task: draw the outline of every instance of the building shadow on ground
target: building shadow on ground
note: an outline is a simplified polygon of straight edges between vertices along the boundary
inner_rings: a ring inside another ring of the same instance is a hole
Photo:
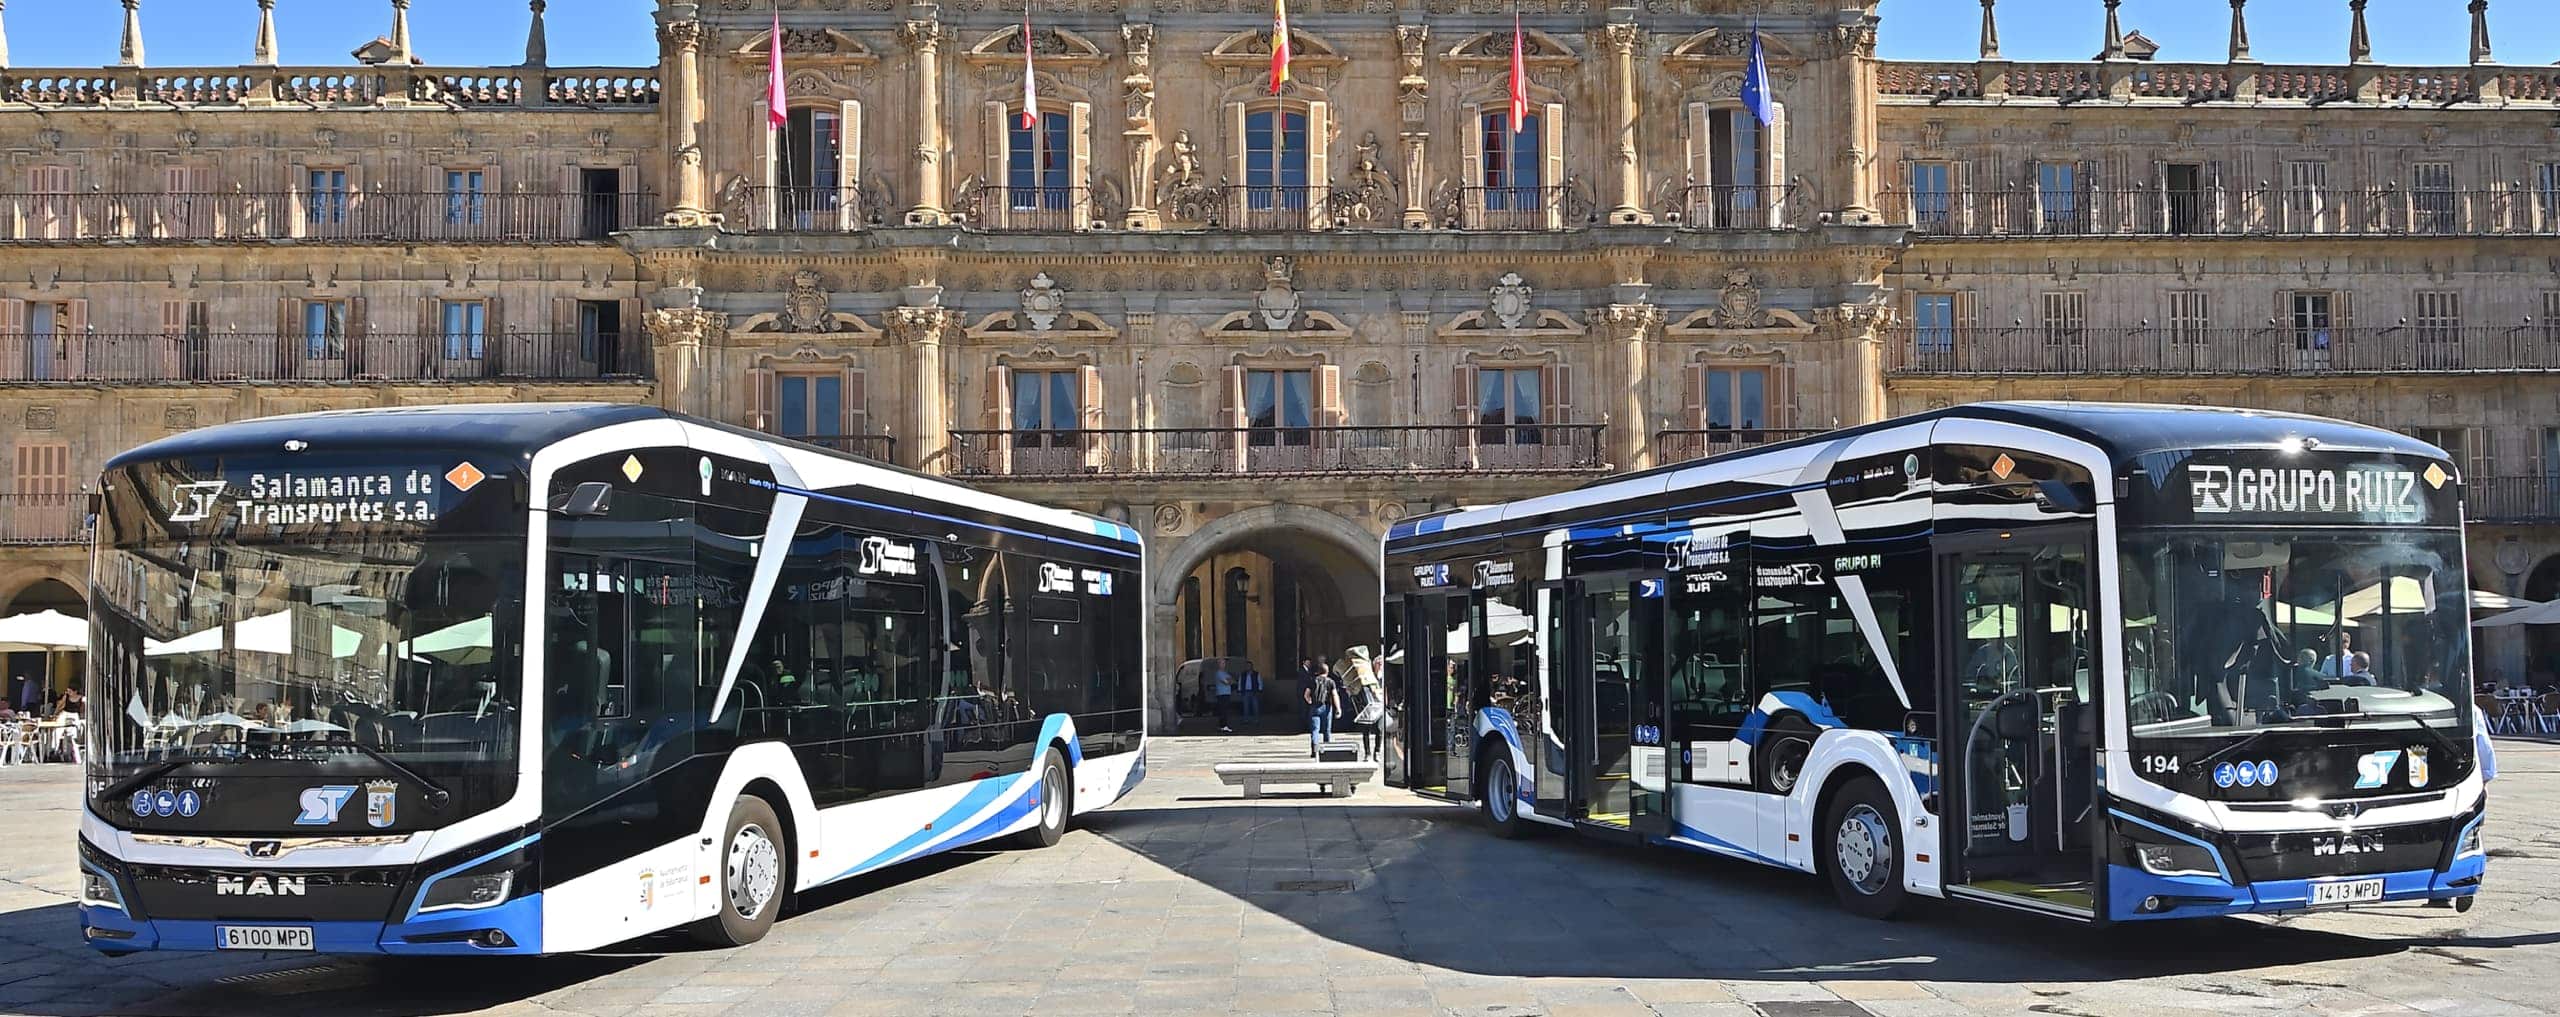
[[[2106,981],[2218,973],[2384,956],[2412,950],[2512,948],[2560,942],[2560,932],[2471,938],[2451,911],[2408,912],[2408,938],[2374,938],[2237,918],[2099,928],[1979,906],[1926,900],[1894,923],[1861,919],[1838,909],[1827,883],[1811,876],[1720,858],[1553,833],[1511,842],[1495,838],[1471,811],[1436,805],[1344,805],[1308,803],[1105,810],[1077,820],[1085,829],[1331,940],[1445,969],[1492,976],[1755,980]]]

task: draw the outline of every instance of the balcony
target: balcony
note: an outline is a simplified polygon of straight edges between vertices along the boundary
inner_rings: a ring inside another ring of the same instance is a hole
[[[1693,185],[1679,189],[1672,203],[1660,210],[1665,221],[1676,223],[1680,228],[1696,231],[1743,231],[1780,229],[1802,224],[1796,203],[1790,201],[1797,187],[1789,185]]]
[[[1084,187],[1018,187],[983,185],[964,195],[953,211],[968,224],[984,229],[1015,232],[1069,232],[1106,227],[1106,223],[1097,221],[1092,195]]]
[[[50,107],[104,107],[144,103],[182,108],[225,107],[258,108],[280,104],[326,108],[539,109],[652,111],[658,107],[662,90],[654,68],[590,67],[526,68],[432,67],[390,64],[357,68],[244,66],[187,68],[12,68],[0,74],[0,103]]]
[[[1680,463],[1772,445],[1826,433],[1823,429],[1718,427],[1702,429],[1673,429],[1656,432],[1654,445],[1655,461],[1661,464]]]
[[[2413,326],[2317,328],[2276,325],[2261,328],[2067,327],[2015,326],[2003,328],[1900,329],[1888,334],[1886,372],[1898,376],[2323,376],[2358,375],[2524,373],[2560,372],[2560,323],[2538,323],[2530,326],[2478,327]]]
[[[638,334],[512,333],[479,337],[375,333],[336,337],[226,332],[200,335],[116,334],[0,335],[0,385],[72,385],[214,382],[403,383],[493,383],[646,380],[649,354],[646,341]]]
[[[2560,522],[2560,476],[2493,476],[2467,479],[2465,488],[2466,518],[2474,523],[2542,524]]]
[[[654,196],[634,193],[500,192],[495,193],[305,192],[253,192],[155,193],[94,191],[75,193],[0,193],[0,242],[51,243],[249,241],[372,243],[520,244],[610,240],[613,233],[654,220]]]
[[[87,494],[0,494],[0,546],[44,546],[83,545],[89,543],[92,531]]]
[[[1463,187],[1455,227],[1472,230],[1545,231],[1586,228],[1597,220],[1597,203],[1577,184],[1551,186]]]
[[[2228,187],[2083,189],[2054,194],[2030,187],[1950,191],[1889,191],[1880,197],[1889,220],[1910,224],[1918,237],[2042,239],[2109,237],[2423,237],[2560,236],[2560,188],[2537,188],[2520,183],[2479,190],[2364,188]]]
[[[1457,425],[1372,427],[1114,429],[1051,431],[953,430],[953,474],[958,477],[1067,481],[1101,478],[1124,479],[1453,476],[1520,474],[1605,474],[1602,424],[1548,424],[1533,426],[1488,427]]]
[[[895,464],[896,439],[889,435],[864,434],[860,435],[815,435],[785,436],[792,440],[829,449],[886,464]]]
[[[727,228],[751,232],[854,232],[882,224],[881,209],[871,208],[856,189],[834,186],[740,186],[726,190],[720,204]]]

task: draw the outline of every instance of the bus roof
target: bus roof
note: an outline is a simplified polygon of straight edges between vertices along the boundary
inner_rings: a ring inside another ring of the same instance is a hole
[[[282,452],[285,441],[306,441],[317,447],[340,445],[394,451],[445,453],[463,450],[527,461],[541,449],[586,432],[635,421],[666,420],[740,435],[791,449],[797,454],[822,456],[901,476],[914,484],[919,494],[963,497],[1028,519],[1061,512],[1087,521],[1091,531],[1132,544],[1141,543],[1135,529],[1098,516],[993,495],[942,478],[786,438],[650,406],[608,403],[497,403],[347,409],[263,417],[209,426],[156,440],[112,457],[104,469],[157,460],[229,454],[261,448]]]
[[[1853,436],[1948,419],[1974,419],[2016,424],[2082,441],[2101,450],[2119,471],[2157,453],[2202,448],[2275,449],[2288,440],[2311,439],[2327,450],[2448,458],[2443,449],[2397,432],[2328,418],[2275,411],[2178,405],[2065,401],[1978,402],[1903,416],[1709,458],[1675,463],[1593,481],[1576,490],[1585,501],[1605,488],[1631,497],[1669,489],[1672,474],[1729,463],[1746,471],[1754,461]],[[1387,540],[1394,542],[1422,534],[1469,530],[1504,518],[1495,505],[1442,511],[1401,521],[1391,527]],[[1702,471],[1684,479],[1684,486],[1713,477]],[[1574,501],[1572,496],[1551,496],[1541,502]]]

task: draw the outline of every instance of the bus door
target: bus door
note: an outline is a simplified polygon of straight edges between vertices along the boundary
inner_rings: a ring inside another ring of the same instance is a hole
[[[1568,776],[1569,816],[1589,824],[1654,836],[1669,835],[1669,770],[1665,753],[1664,609],[1667,581],[1659,575],[1599,577],[1583,581],[1574,600],[1579,643],[1566,670],[1572,772]]]
[[[1419,593],[1406,598],[1407,612],[1401,659],[1403,676],[1402,709],[1394,737],[1403,760],[1403,786],[1427,795],[1461,797],[1467,792],[1472,760],[1472,701],[1468,696],[1472,642],[1470,630],[1471,593]]]
[[[2087,531],[2074,527],[1973,536],[1939,543],[1942,627],[1954,636],[1941,641],[1943,744],[1951,748],[1942,776],[1949,801],[1942,814],[1961,819],[1946,835],[1960,850],[1948,882],[1951,892],[2082,918],[2090,914],[2096,861],[2088,831],[2093,828],[2097,663],[2092,621],[2096,602]]]
[[[1569,814],[1568,789],[1574,754],[1568,747],[1576,729],[1576,697],[1563,694],[1569,684],[1570,662],[1580,658],[1576,648],[1576,627],[1569,609],[1569,587],[1563,582],[1542,583],[1535,591],[1535,631],[1538,644],[1537,709],[1541,711],[1536,744],[1524,746],[1534,769],[1534,801],[1541,816],[1555,817]]]

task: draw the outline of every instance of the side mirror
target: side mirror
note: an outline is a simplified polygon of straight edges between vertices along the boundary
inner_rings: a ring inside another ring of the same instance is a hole
[[[609,484],[601,482],[584,482],[577,485],[571,492],[554,500],[548,509],[554,514],[567,517],[601,517],[609,512],[613,489]]]

